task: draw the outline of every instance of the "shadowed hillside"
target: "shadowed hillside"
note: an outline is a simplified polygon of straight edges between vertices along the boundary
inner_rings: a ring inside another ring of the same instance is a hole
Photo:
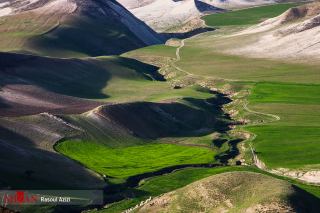
[[[81,0],[72,1],[66,0],[60,0],[50,1],[46,0],[36,5],[30,5],[22,10],[18,10],[9,16],[4,16],[0,18],[0,38],[4,41],[0,45],[0,50],[5,51],[15,51],[30,52],[41,55],[61,57],[110,55],[117,54],[148,45],[158,44],[163,41],[161,37],[145,24],[136,18],[129,12],[115,1],[89,0],[85,1]]]
[[[17,54],[0,53],[0,77],[0,109],[1,107],[0,115],[5,116],[14,116],[32,114],[43,112],[54,112],[62,114],[69,113],[83,113],[102,104],[96,101],[98,99],[104,99],[108,98],[108,89],[105,93],[103,90],[108,85],[108,81],[114,78],[148,81],[153,80],[163,80],[157,72],[157,68],[153,66],[144,64],[135,60],[117,57],[81,60],[79,59],[60,59]]]
[[[10,119],[0,118],[0,147],[1,163],[0,168],[1,172],[0,183],[0,188],[25,189],[35,189],[44,188],[42,189],[55,188],[102,188],[105,184],[103,180],[97,175],[71,160],[54,152],[53,147],[54,143],[67,135],[78,135],[81,131],[72,127],[48,114],[43,114],[28,118]],[[41,161],[41,166],[38,165]]]

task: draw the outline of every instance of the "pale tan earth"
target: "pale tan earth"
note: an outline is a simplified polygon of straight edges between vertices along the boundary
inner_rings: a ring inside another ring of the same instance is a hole
[[[320,59],[320,3],[318,2],[290,9],[283,14],[277,17],[269,19],[261,23],[229,37],[235,40],[241,39],[245,40],[244,44],[240,44],[237,46],[228,47],[226,51],[227,53],[251,56],[251,57],[294,60],[307,61],[314,61]]]
[[[200,16],[200,12],[198,10],[195,5],[194,0],[177,1],[169,0],[155,0],[148,4],[130,9],[130,10],[134,15],[157,31],[160,32],[165,31],[175,26],[180,25]],[[126,6],[127,0],[126,2],[122,1],[122,5]]]
[[[276,174],[286,176],[288,177],[297,179],[302,181],[305,182],[313,184],[320,184],[320,171],[318,170],[311,170],[307,171],[301,170],[292,170],[284,168],[278,168],[280,169],[275,169],[271,170],[271,172]]]
[[[175,31],[180,26],[184,25],[192,20],[197,20],[194,26],[189,26],[185,31],[195,29],[200,22],[200,18],[203,14],[219,12],[222,9],[232,9],[239,8],[248,7],[265,4],[274,3],[274,0],[256,0],[252,1],[244,0],[228,0],[222,2],[218,0],[184,0],[180,1],[168,0],[116,0],[121,4],[129,10],[133,14],[148,25],[158,32],[170,31]]]
[[[10,15],[20,13],[24,11],[32,11],[38,13],[52,13],[69,14],[73,12],[74,12],[77,7],[76,3],[71,0],[57,0],[49,1],[45,4],[43,3],[39,0],[14,0],[10,1],[8,0],[8,1],[1,3],[0,4],[0,16]]]
[[[221,9],[232,9],[239,8],[248,7],[265,4],[274,3],[274,0],[256,0],[252,1],[244,0],[229,0],[225,1],[213,0],[183,0],[179,1],[169,0],[116,0],[121,4],[129,10],[133,14],[148,25],[158,32],[162,32],[167,31],[178,26],[183,25],[189,22],[194,19],[200,20],[200,17],[204,14],[210,13],[221,12]],[[188,30],[196,29],[196,26],[192,27],[189,26]]]

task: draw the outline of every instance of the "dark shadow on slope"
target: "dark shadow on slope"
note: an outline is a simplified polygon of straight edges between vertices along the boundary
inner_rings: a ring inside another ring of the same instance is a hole
[[[116,20],[97,20],[89,18],[87,19],[76,17],[50,32],[33,38],[29,40],[27,48],[48,56],[61,57],[71,57],[79,55],[85,55],[93,57],[95,56],[110,55],[118,55],[128,51],[140,48],[146,46],[145,44],[127,29],[123,26],[119,26],[115,24]]]
[[[184,39],[189,38],[196,35],[207,32],[210,32],[215,30],[215,28],[209,27],[204,27],[206,26],[198,28],[188,31],[189,32],[173,33],[161,33],[166,39],[175,38]],[[201,1],[197,0],[194,0],[196,8],[203,14],[208,14],[217,13],[225,11],[224,9],[218,8]]]
[[[160,68],[155,66],[143,63],[142,62],[135,59],[121,57],[119,60],[121,64],[133,70],[134,70],[145,77],[146,79],[151,80],[161,81],[165,81],[165,79],[163,75],[161,75],[158,71],[159,69]]]
[[[195,1],[195,5],[196,7],[201,13],[206,14],[210,14],[220,12],[226,11],[225,10],[211,5],[204,2],[197,0],[193,0]]]
[[[103,116],[108,118],[123,128],[129,130],[132,135],[136,137],[148,139],[154,139],[166,137],[187,137],[202,136],[215,131],[221,132],[223,133],[229,130],[229,125],[234,122],[221,110],[222,105],[209,104],[210,100],[211,99],[205,100],[189,98],[184,100],[193,106],[176,102],[166,103],[136,102],[103,106],[98,113]]]
[[[215,159],[221,163],[225,165],[227,165],[229,160],[233,159],[240,154],[240,152],[238,148],[238,143],[242,142],[244,140],[240,139],[231,139],[233,140],[229,140],[228,143],[229,149],[226,151],[215,156]],[[215,139],[213,142],[215,144],[217,143]],[[219,138],[218,140],[218,145],[219,143],[219,142],[223,142],[221,141],[219,141]],[[221,143],[220,148],[222,145]]]
[[[145,64],[136,60],[118,57],[95,59],[87,59],[83,60],[77,59],[60,59],[18,54],[10,53],[0,53],[0,108],[8,111],[1,114],[10,116],[19,115],[27,115],[46,111],[59,113],[80,113],[91,109],[101,104],[95,101],[85,100],[86,99],[104,99],[110,97],[106,94],[101,92],[108,84],[108,81],[114,76],[125,79],[140,78],[148,80],[164,80],[161,75],[157,72],[158,68],[154,66]],[[38,100],[47,103],[36,105],[32,104],[30,106],[28,100]],[[12,96],[18,97],[17,102],[10,102],[3,100]],[[24,109],[23,112],[16,108]],[[139,75],[131,75],[135,73]]]
[[[320,199],[317,197],[316,197],[308,192],[294,185],[293,184],[294,192],[288,198],[290,205],[294,210],[294,212],[301,213],[318,213],[320,209]]]
[[[191,37],[202,33],[214,31],[216,29],[209,27],[200,27],[202,28],[197,28],[187,32],[177,33],[161,33],[167,40],[171,38],[175,38],[184,39],[189,38]]]
[[[4,126],[0,126],[0,151],[1,161],[0,168],[1,172],[0,179],[0,189],[61,189],[65,188],[72,189],[96,188],[103,185],[103,181],[92,175],[80,165],[69,159],[56,153],[37,148],[33,141],[32,141],[25,136],[11,130]]]
[[[6,100],[5,100],[0,96],[0,109],[3,109],[10,108],[10,106],[7,102]],[[2,91],[0,87],[0,95],[1,93]]]
[[[0,80],[2,85],[19,84],[34,85],[55,93],[83,98],[89,98],[93,99],[102,98],[107,98],[106,94],[101,94],[101,90],[106,84],[111,77],[108,71],[97,66],[96,65],[85,60],[73,59],[62,59],[50,58],[26,55],[7,53],[0,53],[0,75],[3,76]]]
[[[216,147],[221,148],[223,144],[227,142],[229,140],[222,138],[217,138],[219,139],[215,139],[213,142],[213,145]]]
[[[79,55],[95,56],[110,55],[117,55],[149,45],[164,43],[163,38],[143,22],[138,19],[118,3],[114,1],[107,1],[93,0],[91,1],[81,1],[77,2],[78,8],[76,12],[64,19],[58,27],[42,35],[29,39],[26,47],[34,52],[49,56],[62,57],[71,57]]]

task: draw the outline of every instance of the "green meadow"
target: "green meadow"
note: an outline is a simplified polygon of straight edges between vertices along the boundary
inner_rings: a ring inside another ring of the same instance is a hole
[[[56,148],[59,152],[69,157],[82,163],[91,169],[105,175],[115,178],[122,178],[124,179],[134,175],[155,171],[163,168],[176,165],[212,163],[214,162],[214,152],[207,148],[192,147],[170,144],[150,144],[118,148],[110,148],[104,145],[93,142],[85,141],[67,141],[57,145]]]
[[[268,5],[266,6],[256,7],[245,9],[232,11],[230,12],[220,13],[204,16],[203,19],[206,23],[207,25],[216,27],[215,26],[219,27],[223,26],[246,25],[256,24],[268,18],[274,17],[284,12],[288,9],[295,6],[300,5],[296,3],[287,3],[285,4]]]
[[[306,169],[311,168],[320,168],[319,158],[320,154],[319,144],[320,132],[320,86],[309,84],[290,84],[268,83],[259,83],[252,89],[252,93],[249,98],[250,106],[254,110],[279,115],[281,120],[263,125],[250,127],[246,128],[257,135],[257,137],[254,142],[254,146],[260,158],[265,162],[268,167],[275,168],[281,167]]]
[[[180,50],[181,60],[175,64],[187,72],[197,76],[213,79],[225,79],[230,86],[235,88],[241,86],[248,89],[250,92],[248,99],[250,109],[264,113],[268,113],[280,116],[281,120],[266,124],[246,127],[246,129],[256,134],[257,136],[253,143],[258,155],[266,164],[269,168],[280,168],[278,167],[301,169],[319,168],[320,163],[319,158],[320,150],[318,145],[319,141],[319,117],[320,101],[319,97],[320,85],[320,67],[316,64],[310,64],[294,62],[283,60],[261,59],[254,59],[242,56],[229,55],[221,52],[219,44],[227,43],[231,39],[217,36],[215,32],[209,32],[193,38],[187,39],[184,47]],[[172,57],[171,47],[163,46],[143,48],[129,53],[130,57],[140,56],[146,54],[145,56],[153,57],[153,52],[159,51],[167,57]],[[248,11],[264,10],[279,6],[278,14],[279,12],[295,5],[289,4],[282,4],[231,12],[226,14],[249,12]],[[242,106],[235,107],[244,115],[250,117],[254,117],[255,113],[243,112]],[[250,16],[251,23],[257,21],[254,16]],[[263,17],[269,17],[264,14]]]

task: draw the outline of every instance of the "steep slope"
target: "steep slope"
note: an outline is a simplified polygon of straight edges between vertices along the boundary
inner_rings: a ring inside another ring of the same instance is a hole
[[[92,124],[97,127],[108,136],[111,136],[110,130],[117,129],[113,132],[122,132],[128,135],[130,134],[133,136],[146,139],[154,139],[166,137],[192,136],[203,135],[209,132],[217,131],[222,132],[226,131],[229,129],[228,125],[232,122],[226,114],[220,109],[221,105],[215,102],[216,98],[207,99],[208,100],[194,99],[190,100],[190,104],[194,104],[195,106],[190,106],[174,101],[166,103],[140,102],[117,104],[111,104],[99,107],[81,116],[82,119]],[[194,107],[198,104],[198,109]],[[215,108],[211,106],[215,104]],[[100,135],[98,134],[90,134],[93,135]]]
[[[317,2],[290,9],[280,16],[267,20],[262,23],[245,30],[243,32],[236,34],[234,38],[245,38],[245,44],[235,48],[230,48],[229,52],[239,54],[244,54],[255,57],[280,58],[298,59],[300,60],[319,59],[320,53],[320,3]]]
[[[28,1],[16,1],[6,4],[2,2],[2,10],[10,10],[9,15],[3,12],[0,15],[7,15],[0,18],[0,37],[2,41],[0,45],[0,50],[5,51],[25,51],[44,55],[64,57],[75,56],[91,56],[117,54],[148,45],[161,43],[164,40],[145,24],[136,18],[128,11],[116,2],[107,0],[91,0],[87,1],[77,0],[46,0],[27,4]]]
[[[203,25],[203,24],[199,17],[204,13],[209,13],[218,12],[222,10],[198,0],[184,0],[180,1],[168,0],[139,0],[135,1],[125,0],[116,0],[121,4],[132,12],[136,16],[142,20],[154,29],[159,32],[167,31],[176,32],[180,26],[184,25],[189,22],[193,22],[185,31],[193,30],[193,29]]]
[[[48,113],[44,113],[40,115],[17,118],[0,118],[0,143],[1,165],[0,188],[26,189],[51,188],[89,188],[102,188],[105,184],[101,177],[86,169],[80,165],[65,157],[56,153],[53,148],[54,144],[65,137],[74,137],[83,134],[83,130],[65,122],[61,119]]]
[[[200,18],[203,14],[221,12],[225,9],[236,9],[246,7],[250,7],[258,5],[276,3],[272,0],[229,0],[225,1],[215,0],[181,0],[179,1],[171,0],[116,0],[129,10],[136,16],[154,29],[159,32],[169,31],[170,32],[184,32],[193,30],[197,28],[204,27],[204,24]]]
[[[99,100],[103,101],[108,98],[110,93],[117,93],[117,88],[121,87],[121,83],[139,82],[141,83],[153,80],[161,80],[156,67],[144,64],[134,60],[118,57],[108,57],[92,59],[61,59],[44,57],[9,53],[0,53],[0,116],[15,116],[35,114],[43,112],[49,112],[63,114],[69,114],[82,113],[101,105]],[[105,88],[110,85],[117,86],[112,92]]]
[[[285,182],[271,177],[260,174],[247,172],[231,172],[217,175],[198,181],[178,190],[168,193],[153,199],[137,210],[137,212],[230,212],[300,212],[317,212],[320,206],[318,199],[304,191]]]
[[[89,188],[98,188],[104,184],[99,177],[72,161],[56,153],[56,150],[60,151],[59,146],[55,146],[57,142],[76,147],[84,144],[88,146],[80,152],[93,159],[103,167],[104,158],[95,156],[95,151],[99,151],[101,147],[108,150],[143,145],[154,144],[156,139],[175,137],[198,137],[215,132],[225,133],[232,122],[222,110],[216,98],[208,99],[190,100],[189,105],[177,102],[163,103],[142,102],[104,105],[81,115],[55,115],[48,113],[12,118],[0,118],[0,143],[2,159],[0,169],[6,173],[0,177],[0,187],[12,186],[17,187],[39,187],[48,185],[52,187],[78,187],[82,184]],[[24,180],[20,182],[14,177],[19,174],[24,175]],[[209,153],[210,162],[214,159],[210,150],[205,152]],[[77,159],[88,167],[86,159]],[[75,159],[69,152],[64,149],[63,153]],[[37,162],[46,162],[40,168]],[[76,180],[72,179],[78,175],[82,176]],[[57,174],[61,179],[54,181]],[[130,166],[128,170],[136,168]],[[52,167],[58,168],[52,171]],[[202,147],[201,149],[209,150]]]

